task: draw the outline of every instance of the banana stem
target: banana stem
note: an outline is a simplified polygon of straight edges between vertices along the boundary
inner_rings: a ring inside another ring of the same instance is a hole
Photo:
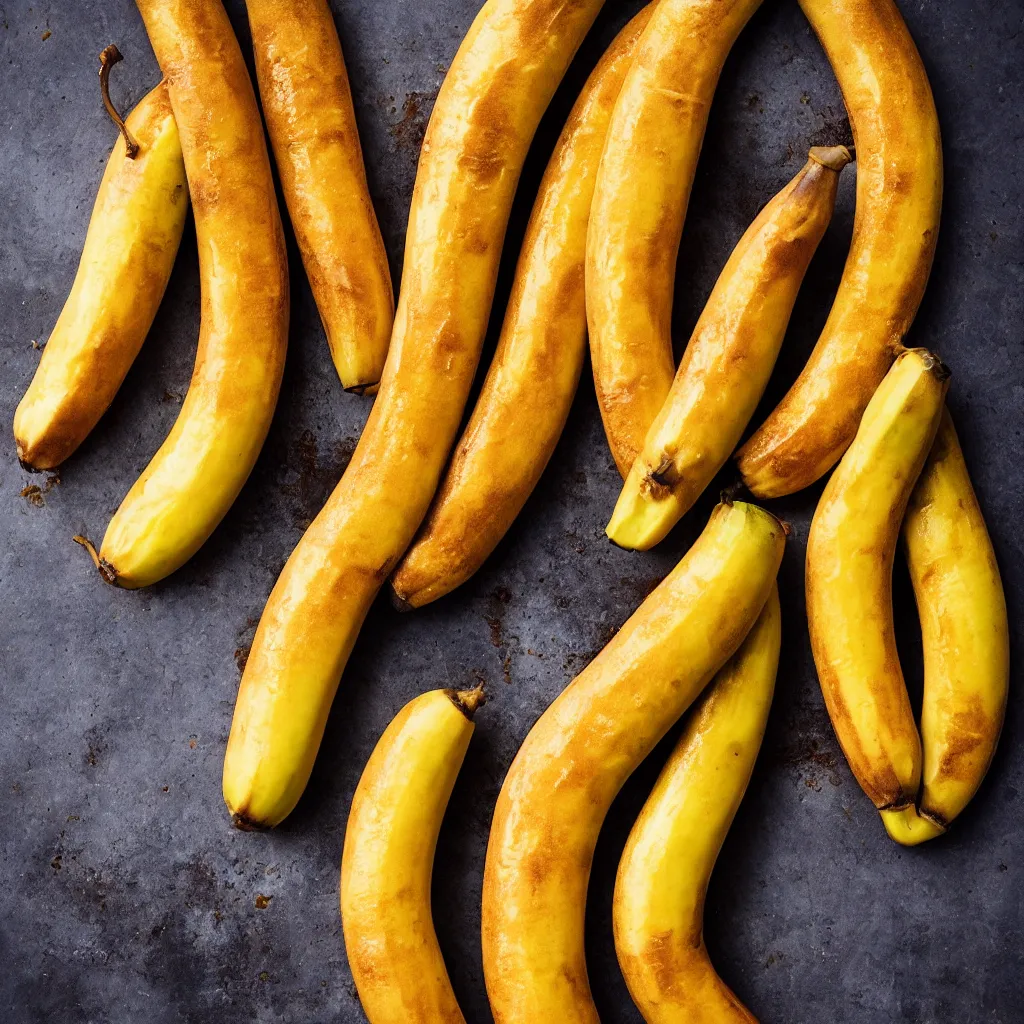
[[[471,690],[454,691],[449,694],[456,707],[471,721],[476,710],[486,702],[483,683]]]
[[[86,537],[82,535],[74,535],[72,540],[86,549],[95,566],[104,580],[113,585],[117,585],[117,575],[110,563],[100,557],[94,544]]]
[[[111,68],[123,59],[122,55],[116,45],[112,43],[105,48],[100,55],[100,68],[99,73],[102,98],[106,111],[117,127],[125,140],[127,157],[132,160],[138,155],[139,145],[129,131],[124,121],[112,103],[109,93],[109,76]]]

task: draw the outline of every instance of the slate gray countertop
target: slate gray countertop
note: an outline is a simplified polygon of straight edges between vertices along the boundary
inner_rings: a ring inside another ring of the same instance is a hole
[[[478,940],[481,873],[492,806],[508,764],[532,723],[682,554],[707,520],[711,492],[654,554],[617,551],[602,534],[619,488],[586,370],[565,434],[539,487],[506,540],[477,577],[438,604],[403,617],[380,600],[368,618],[339,693],[312,781],[297,811],[273,835],[234,832],[220,798],[221,761],[240,669],[275,575],[346,465],[369,405],[341,391],[291,236],[293,311],[286,379],[269,440],[239,500],[199,555],[165,583],[134,594],[104,586],[71,535],[101,536],[110,515],[173,424],[191,374],[198,323],[198,280],[191,224],[155,328],[107,416],[59,475],[27,475],[17,464],[9,423],[72,282],[98,180],[115,136],[98,97],[97,53],[113,40],[127,58],[112,74],[113,97],[124,110],[159,78],[139,17],[130,0],[7,0],[0,8],[0,304],[0,663],[4,700],[0,756],[0,1018],[9,1023],[364,1021],[345,960],[338,907],[338,869],[348,803],[370,750],[395,711],[422,689],[486,679],[490,693],[443,828],[435,866],[434,916],[455,987],[469,1022],[489,1022]],[[996,1023],[1024,1021],[1024,768],[1020,630],[1013,635],[1013,687],[1002,745],[980,796],[945,838],[911,851],[890,843],[838,750],[813,672],[803,615],[802,552],[819,487],[770,505],[794,525],[781,577],[785,639],[775,705],[754,779],[717,866],[707,901],[707,943],[723,976],[765,1024]],[[1019,623],[1024,599],[1021,450],[1024,413],[1021,175],[1022,2],[901,0],[932,80],[942,124],[946,165],[944,216],[932,282],[909,341],[935,348],[955,372],[949,399],[1004,573],[1012,623]],[[738,41],[716,97],[680,257],[674,322],[683,343],[727,255],[756,212],[800,167],[809,144],[836,141],[845,113],[830,69],[794,0],[768,0]],[[480,0],[333,0],[357,104],[369,175],[396,282],[419,144],[434,95]],[[588,907],[588,953],[593,990],[605,1021],[639,1022],[614,961],[609,911],[617,854],[666,751],[664,743],[621,793],[599,842]],[[795,377],[825,320],[851,231],[854,174],[846,172],[835,219],[807,278],[761,417]],[[516,253],[544,161],[584,76],[637,3],[609,2],[538,133],[512,217],[496,309],[502,310]],[[906,570],[897,565],[895,603],[905,670],[916,693],[921,687],[920,642]],[[250,45],[241,1],[228,5],[245,51]]]

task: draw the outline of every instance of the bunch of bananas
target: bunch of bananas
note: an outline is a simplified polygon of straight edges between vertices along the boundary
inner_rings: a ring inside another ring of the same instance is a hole
[[[806,558],[806,600],[813,654],[828,710],[851,768],[896,842],[913,845],[941,834],[974,795],[994,754],[1008,694],[1008,623],[998,567],[945,402],[950,372],[934,354],[902,345],[924,292],[937,239],[943,177],[937,116],[923,65],[893,0],[799,0],[840,80],[854,143],[812,148],[800,173],[756,216],[725,265],[676,368],[670,326],[677,251],[712,98],[727,54],[761,0],[653,0],[619,33],[583,87],[549,162],[530,218],[496,352],[466,429],[458,432],[483,345],[511,203],[533,134],[603,0],[486,0],[449,69],[423,139],[397,308],[366,180],[342,52],[326,0],[247,0],[260,96],[284,197],[343,387],[377,398],[345,475],[289,559],[267,602],[241,682],[224,763],[223,796],[240,828],[272,828],[290,814],[306,786],[341,676],[371,602],[387,580],[399,609],[422,607],[464,583],[493,551],[534,489],[564,427],[589,346],[598,401],[611,453],[625,481],[606,530],[616,545],[644,551],[661,542],[733,456],[745,486],[760,499],[792,494],[834,469],[813,518]],[[629,991],[648,1022],[755,1020],[713,969],[702,940],[704,891],[753,770],[774,690],[782,631],[777,576],[789,530],[765,509],[727,497],[677,567],[535,723],[504,780],[491,827],[481,912],[486,991],[498,1024],[597,1022],[584,959],[584,911],[592,856],[605,815],[625,780],[691,705],[685,728],[627,842],[614,891],[614,939]],[[28,468],[52,468],[71,455],[108,406],[149,330],[172,269],[191,198],[199,247],[203,316],[195,372],[176,425],[114,517],[98,551],[82,537],[105,581],[134,589],[173,573],[209,536],[245,482],[267,433],[281,381],[289,322],[288,278],[282,228],[256,96],[220,0],[137,0],[164,78],[123,122],[105,90],[116,47],[101,57],[102,95],[121,132],[100,186],[77,278],[14,422],[19,457]],[[376,745],[354,796],[342,857],[341,904],[349,964],[371,1023],[463,1021],[430,920],[433,851],[483,691],[427,691],[401,710]],[[857,215],[847,265],[821,339],[789,394],[737,452],[774,367],[804,275],[832,216],[840,173],[857,159]],[[891,584],[897,538],[902,531],[921,622],[926,676],[919,734],[895,646]]]

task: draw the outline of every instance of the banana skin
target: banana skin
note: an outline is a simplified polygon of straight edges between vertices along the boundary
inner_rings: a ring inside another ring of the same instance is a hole
[[[498,796],[486,856],[482,910],[483,963],[488,997],[497,1024],[598,1022],[598,1015],[590,994],[584,951],[584,913],[592,857],[605,814],[626,779],[741,644],[771,594],[785,543],[785,529],[773,516],[754,505],[739,502],[719,505],[693,547],[590,665],[561,694],[534,725],[515,758]]]
[[[279,391],[287,343],[289,299],[285,245],[261,119],[242,54],[220,0],[136,0],[155,54],[168,83],[170,102],[178,128],[195,217],[201,284],[201,325],[194,372],[178,418],[166,440],[122,502],[108,526],[98,558],[99,570],[106,581],[130,589],[153,584],[179,568],[200,548],[228,510],[251,471],[267,433]]]
[[[190,204],[181,147],[165,81],[160,82],[130,113],[125,125],[139,147],[135,158],[128,157],[124,136],[117,138],[100,183],[73,287],[46,345],[32,381],[14,416],[14,432],[19,460],[29,468],[42,470],[59,466],[77,449],[109,406],[147,336],[170,277]]]
[[[802,373],[782,401],[736,455],[744,482],[754,495],[763,498],[787,495],[810,485],[834,465],[855,436],[864,409],[899,352],[922,299],[935,252],[941,208],[943,171],[939,123],[925,68],[894,0],[800,0],[801,7],[819,38],[835,71],[851,123],[857,157],[857,194],[853,237],[839,289],[822,333]]]
[[[434,690],[410,700],[387,727],[365,767],[353,797],[346,830],[341,869],[340,903],[347,956],[359,997],[370,1024],[466,1024],[449,981],[431,918],[431,878],[436,844],[443,817],[474,729],[473,714],[483,702],[482,689],[468,691]]]
[[[762,0],[662,0],[641,40],[614,109],[597,177],[587,239],[586,302],[593,376],[605,432],[617,467],[624,478],[643,447],[645,436],[669,392],[675,372],[671,332],[671,317],[677,255],[691,187],[714,93],[725,60],[740,31]]]
[[[497,349],[472,415],[425,522],[390,581],[395,601],[403,609],[420,607],[455,589],[482,565],[515,520],[548,463],[566,421],[578,383],[586,350],[586,321],[583,274],[587,229],[595,177],[612,109],[639,38],[654,8],[651,4],[636,15],[616,37],[584,85],[556,145],[542,181],[526,233]]]
[[[261,102],[285,200],[303,262],[342,385],[348,392],[369,393],[376,389],[386,357],[394,315],[394,299],[387,257],[369,192],[350,87],[339,38],[327,0],[246,0]]]
[[[901,532],[921,623],[924,660],[924,690],[921,719],[924,770],[917,812],[943,830],[961,812],[975,794],[991,763],[1004,720],[1009,682],[1009,632],[1006,602],[994,551],[966,466],[949,410],[943,412],[936,438],[908,506]]]
[[[807,613],[813,657],[826,704],[838,738],[856,779],[879,811],[889,834],[900,843],[920,842],[938,833],[937,827],[914,810],[923,768],[921,745],[896,649],[892,601],[892,567],[904,512],[939,425],[949,373],[937,358],[923,349],[910,349],[900,355],[867,406],[858,433],[826,486],[812,520],[807,547],[805,579]]]
[[[703,940],[704,899],[714,864],[746,790],[763,737],[774,690],[781,640],[781,611],[776,587],[744,642],[703,693],[628,837],[618,868],[613,903],[613,925],[617,957],[632,998],[648,1024],[756,1024],[756,1020],[715,972]]]
[[[853,158],[845,146],[811,148],[807,163],[795,178],[763,209],[739,241],[721,273],[697,323],[665,401],[647,433],[642,450],[630,469],[605,533],[619,546],[646,551],[662,540],[697,499],[731,455],[763,393],[780,350],[796,297],[811,259],[832,217],[840,170]]]
[[[444,81],[427,128],[412,199],[401,292],[380,389],[356,449],[339,484],[290,557],[265,607],[241,682],[225,758],[222,793],[237,826],[245,828],[274,826],[290,813],[305,788],[342,673],[370,605],[413,538],[433,498],[461,420],[486,332],[504,235],[520,171],[538,123],[578,47],[602,5],[602,0],[487,0],[464,39]]]

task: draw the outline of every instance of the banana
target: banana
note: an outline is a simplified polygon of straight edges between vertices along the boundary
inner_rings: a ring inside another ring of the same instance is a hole
[[[259,112],[244,60],[220,0],[137,0],[153,49],[168,83],[171,106],[177,123],[195,217],[202,291],[202,318],[194,374],[179,416],[170,434],[119,507],[106,531],[97,564],[105,580],[128,589],[146,586],[164,578],[193,556],[227,511],[250,473],[267,433],[279,391],[287,342],[289,302],[287,266],[283,234]]]
[[[924,693],[921,720],[923,775],[919,814],[943,830],[967,806],[988,770],[1000,734],[1006,706],[1009,677],[1009,635],[1006,604],[995,555],[948,410],[944,411],[932,450],[911,497],[903,526],[903,537],[922,628],[924,660]]]
[[[539,190],[523,244],[498,347],[471,418],[458,445],[426,521],[391,579],[392,592],[400,608],[419,607],[450,592],[476,572],[510,527],[542,474],[565,424],[581,372],[587,342],[583,274],[587,227],[595,177],[610,114],[637,42],[653,11],[649,4],[617,36],[585,84],[556,145]]]
[[[662,540],[702,493],[733,452],[764,391],[778,355],[798,291],[807,268],[832,216],[840,171],[852,159],[848,149],[840,147],[812,148],[805,168],[765,207],[741,238],[720,275],[695,328],[666,399],[648,431],[642,450],[632,465],[606,531],[610,540],[623,547],[645,551]]]
[[[715,972],[703,941],[704,899],[714,864],[747,787],[762,740],[773,695],[781,641],[781,619],[777,587],[773,590],[764,608],[739,650],[721,669],[693,711],[628,838],[618,867],[613,904],[613,927],[618,960],[631,995],[648,1024],[692,1022],[756,1024],[756,1020]]]
[[[387,353],[394,313],[394,299],[387,257],[369,192],[346,67],[331,11],[326,0],[246,0],[260,96],[287,208],[337,371],[346,390],[362,394],[376,390]]]
[[[434,106],[424,142],[411,207],[401,294],[380,390],[344,477],[291,556],[265,607],[241,682],[225,758],[223,788],[226,804],[240,828],[276,825],[293,809],[306,784],[344,667],[370,604],[410,543],[431,502],[460,422],[484,340],[506,225],[521,168],[537,124],[577,48],[601,6],[603,0],[487,0],[456,55]]]
[[[912,490],[924,464],[938,426],[950,374],[937,358],[922,349],[910,349],[900,355],[869,403],[855,439],[826,486],[812,520],[806,554],[806,604],[813,656],[829,715],[854,776],[880,812],[887,831],[900,843],[917,843],[938,834],[938,827],[914,811],[921,775],[921,744],[904,682],[895,641],[891,590],[894,554],[901,522]]]
[[[857,199],[853,237],[839,290],[824,329],[807,364],[788,394],[737,454],[737,463],[747,487],[760,498],[782,496],[808,486],[834,465],[856,434],[863,410],[901,347],[924,293],[936,245],[942,196],[942,160],[939,127],[934,101],[921,59],[893,0],[799,0],[822,44],[838,79],[851,122],[857,156]]]
[[[594,380],[604,427],[616,465],[624,478],[642,449],[646,434],[670,391],[675,370],[672,348],[671,315],[677,254],[691,186],[716,85],[730,47],[762,0],[662,0],[644,35],[613,111],[597,176],[587,240],[586,302]]]
[[[369,759],[355,791],[347,823],[341,869],[341,910],[346,950],[359,997],[370,1024],[464,1024],[433,929],[431,913],[431,877],[436,844],[442,819],[472,735],[474,711],[484,702],[481,688],[471,691],[437,690],[422,694],[407,704],[387,727]]]
[[[65,461],[88,435],[108,407],[145,340],[166,288],[183,233],[189,202],[181,147],[165,81],[161,81],[132,111],[108,161],[95,200],[77,273],[70,293],[45,348],[32,381],[14,416],[14,432],[19,459],[30,469],[51,469]],[[115,47],[108,47],[100,57],[104,98],[108,101],[105,71],[121,57]],[[129,157],[129,140],[138,150]]]
[[[599,1018],[590,995],[584,952],[584,913],[591,862],[600,828],[613,799],[630,774],[739,646],[768,600],[783,553],[786,533],[777,519],[754,505],[719,504],[695,545],[597,657],[546,710],[524,741],[501,788],[491,828],[484,875],[482,934],[485,981],[496,1024],[596,1022]]]

